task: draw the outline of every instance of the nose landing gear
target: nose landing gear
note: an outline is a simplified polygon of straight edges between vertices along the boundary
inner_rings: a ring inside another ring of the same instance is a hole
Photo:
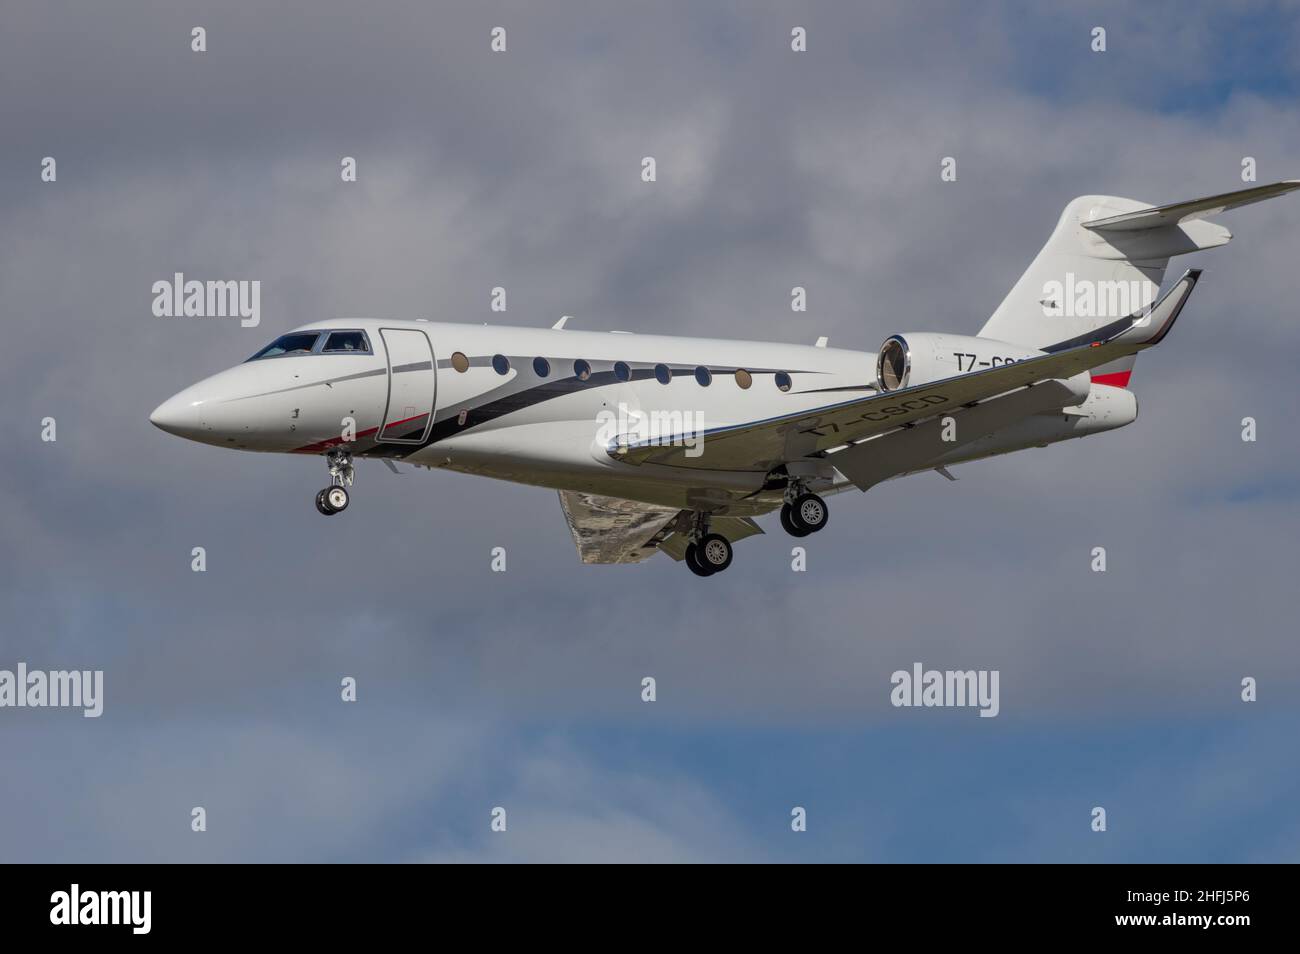
[[[327,516],[339,513],[346,509],[349,503],[349,495],[346,488],[352,485],[354,478],[354,467],[350,451],[342,449],[330,450],[325,456],[331,479],[331,485],[316,494],[316,507],[320,513]]]
[[[349,496],[345,488],[337,485],[320,491],[316,498],[316,506],[319,512],[325,515],[333,515],[346,509],[349,502]]]

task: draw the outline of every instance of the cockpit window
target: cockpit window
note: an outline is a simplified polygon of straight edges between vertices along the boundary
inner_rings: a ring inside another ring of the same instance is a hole
[[[326,353],[371,353],[364,331],[338,331],[330,333],[322,350]]]
[[[285,355],[306,354],[311,352],[320,336],[320,332],[300,332],[283,335],[249,359],[249,361]]]

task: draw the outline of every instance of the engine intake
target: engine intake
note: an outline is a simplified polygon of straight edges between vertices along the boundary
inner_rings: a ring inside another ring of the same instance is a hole
[[[911,367],[910,356],[906,340],[898,335],[886,339],[880,350],[877,363],[877,386],[882,391],[889,391],[905,388],[910,376]]]

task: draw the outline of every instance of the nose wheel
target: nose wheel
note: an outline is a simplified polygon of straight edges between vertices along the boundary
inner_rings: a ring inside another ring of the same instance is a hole
[[[331,485],[317,493],[315,502],[317,510],[323,515],[330,516],[341,512],[349,506],[350,498],[347,487],[352,485],[354,478],[354,467],[351,454],[347,450],[335,449],[325,455],[331,479]]]
[[[349,494],[343,486],[333,486],[322,490],[316,495],[316,507],[320,513],[327,516],[339,513],[346,509],[349,503]]]

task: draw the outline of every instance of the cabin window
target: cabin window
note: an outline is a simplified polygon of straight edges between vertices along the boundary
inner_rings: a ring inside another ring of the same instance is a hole
[[[468,371],[470,366],[470,362],[467,356],[463,352],[457,351],[451,355],[451,365],[458,373],[464,373]]]
[[[666,385],[670,384],[672,379],[672,374],[667,365],[661,363],[655,365],[654,371],[655,376],[659,383]]]
[[[540,356],[533,359],[533,368],[536,375],[542,378],[549,376],[551,370],[548,360]]]
[[[587,381],[591,374],[591,368],[589,363],[585,360],[581,359],[577,359],[574,363],[574,374],[577,379],[581,381]]]
[[[626,362],[619,361],[614,364],[614,371],[616,378],[620,381],[625,382],[630,381],[632,375],[630,367]]]
[[[339,331],[329,333],[322,351],[326,353],[348,353],[369,354],[371,350],[365,333],[361,331]]]
[[[320,336],[320,332],[298,332],[283,335],[251,357],[250,361],[273,357],[311,353]]]
[[[737,369],[735,372],[735,379],[738,386],[742,389],[749,389],[752,385],[752,375],[746,369]]]
[[[788,373],[782,371],[776,373],[774,377],[775,383],[778,389],[783,392],[788,392],[792,386],[792,379]]]
[[[499,375],[505,375],[509,373],[510,369],[510,361],[503,355],[497,354],[492,357],[492,366]]]
[[[700,366],[695,369],[694,376],[700,386],[705,387],[709,386],[712,380],[712,375],[708,368],[704,366]]]

